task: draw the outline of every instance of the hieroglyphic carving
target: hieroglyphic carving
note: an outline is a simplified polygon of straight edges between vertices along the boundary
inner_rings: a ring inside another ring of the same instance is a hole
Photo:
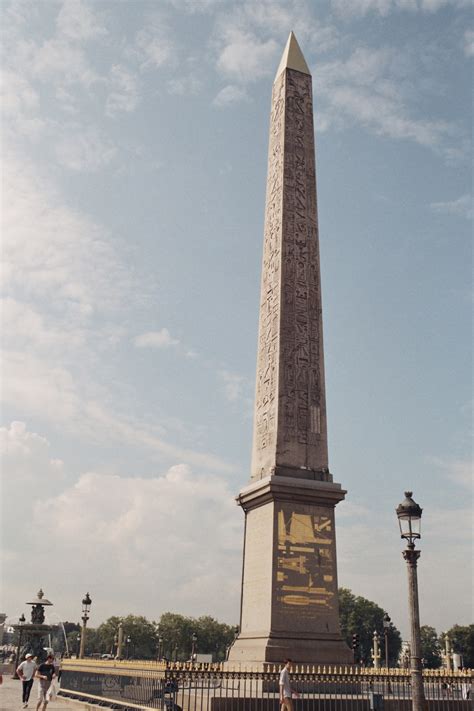
[[[276,446],[277,391],[278,375],[280,299],[282,216],[283,199],[284,135],[285,102],[284,95],[284,73],[273,86],[272,107],[270,126],[269,155],[266,204],[259,333],[256,390],[256,401],[254,435],[254,451],[275,450]]]
[[[252,475],[256,477],[267,475],[273,467],[280,465],[322,470],[327,467],[327,447],[319,257],[311,77],[295,70],[286,70],[276,80],[273,91],[270,133],[258,352]]]

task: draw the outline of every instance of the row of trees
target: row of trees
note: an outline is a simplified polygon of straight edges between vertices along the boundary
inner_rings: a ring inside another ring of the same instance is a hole
[[[123,645],[122,652],[125,656],[143,659],[155,659],[159,656],[173,660],[184,661],[190,659],[193,642],[191,637],[196,636],[194,653],[212,654],[214,660],[220,661],[225,659],[227,649],[236,635],[235,627],[220,622],[209,616],[203,616],[196,619],[169,612],[162,615],[159,622],[149,621],[146,617],[130,615],[123,618],[112,616],[98,627],[86,629],[85,655],[98,654],[115,654],[119,623],[122,623],[123,635]],[[65,623],[70,654],[77,652],[80,633],[79,626],[71,623]]]
[[[359,596],[355,596],[350,590],[341,587],[339,595],[341,630],[349,646],[351,646],[353,634],[357,634],[359,638],[358,660],[367,667],[373,663],[372,656],[373,634],[375,630],[383,640],[384,636],[383,618],[385,613],[377,604]],[[434,627],[426,625],[421,627],[421,654],[426,668],[440,668],[443,663],[443,656],[446,636],[448,636],[451,650],[461,655],[463,665],[467,668],[474,668],[474,624],[466,626],[455,625],[446,632],[438,634]],[[402,641],[400,633],[392,623],[388,630],[389,665],[393,667],[398,664]],[[382,642],[382,660],[384,664],[384,651]]]
[[[235,636],[236,628],[220,622],[209,616],[193,618],[166,611],[156,623],[142,616],[129,615],[123,618],[111,617],[95,629],[88,627],[86,638],[86,654],[116,654],[116,639],[119,623],[123,626],[123,654],[134,658],[155,659],[160,656],[173,660],[185,661],[190,658],[193,643],[191,637],[196,636],[194,653],[212,654],[214,660],[224,660],[228,648]],[[383,620],[385,612],[379,605],[363,597],[354,595],[350,590],[341,587],[339,594],[341,629],[348,645],[352,646],[353,635],[358,634],[357,661],[367,666],[372,665],[372,648],[374,630],[382,638],[381,655],[384,664],[384,631]],[[455,625],[445,633],[439,635],[433,627],[425,625],[421,628],[422,654],[426,668],[437,668],[442,666],[445,634],[448,634],[452,650],[462,655],[464,667],[474,668],[474,625],[464,626]],[[388,629],[389,666],[396,666],[399,661],[402,643],[400,632],[392,623]],[[65,622],[69,651],[73,654],[77,652],[80,633],[79,625]],[[58,635],[53,644],[58,651],[65,651],[64,640]]]

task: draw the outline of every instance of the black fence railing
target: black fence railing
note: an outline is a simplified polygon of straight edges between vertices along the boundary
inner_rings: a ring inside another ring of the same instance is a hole
[[[105,662],[84,659],[80,660],[67,660],[62,664],[61,695],[124,711],[135,709],[159,709],[163,711],[277,711],[279,707],[279,670],[270,664],[264,669],[236,669],[221,665],[165,664],[150,662]],[[396,669],[362,669],[354,667],[316,667],[300,665],[291,674],[295,711],[411,711],[411,685],[409,671]],[[430,711],[472,711],[472,676],[470,671],[454,672],[431,670],[423,673],[425,694]]]

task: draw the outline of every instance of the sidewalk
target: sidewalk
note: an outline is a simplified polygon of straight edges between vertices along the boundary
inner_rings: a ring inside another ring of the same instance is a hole
[[[20,680],[13,680],[10,675],[3,674],[3,683],[0,687],[0,711],[22,711],[23,705],[21,701],[22,695],[22,686]],[[58,696],[54,702],[50,702],[47,707],[47,711],[82,711],[98,709],[98,707],[92,705],[65,699]],[[31,693],[27,711],[35,711],[37,702],[37,682],[35,680]]]

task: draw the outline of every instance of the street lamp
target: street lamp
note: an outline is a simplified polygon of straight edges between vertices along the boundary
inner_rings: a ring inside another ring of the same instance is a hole
[[[193,633],[191,638],[192,642],[191,657],[191,661],[194,661],[196,644],[198,639],[196,633]]]
[[[83,615],[81,619],[83,623],[81,637],[80,645],[79,658],[84,658],[85,646],[86,628],[89,618],[89,613],[92,600],[87,592],[82,601],[82,609]]]
[[[403,502],[397,507],[396,512],[399,522],[401,538],[407,540],[407,548],[403,552],[403,556],[407,563],[411,635],[411,671],[412,693],[412,711],[426,711],[426,702],[424,694],[421,657],[421,644],[417,574],[417,562],[420,555],[420,551],[415,550],[415,541],[420,538],[422,509],[412,498],[412,491],[407,491]]]
[[[80,645],[81,639],[81,635],[78,633],[76,640],[77,641],[76,654],[76,658],[79,658]]]
[[[158,636],[158,659],[161,660],[163,655],[163,638],[160,634],[160,636]]]
[[[127,635],[126,640],[126,658],[129,659],[129,648],[131,641],[131,636],[129,635]]]
[[[391,618],[386,612],[383,617],[384,641],[385,639],[385,667],[389,669],[388,639],[389,631],[391,627]]]

